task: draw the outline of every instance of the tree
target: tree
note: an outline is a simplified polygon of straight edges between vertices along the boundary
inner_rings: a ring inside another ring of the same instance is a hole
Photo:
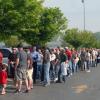
[[[18,1],[14,0],[0,0],[0,35],[6,39],[12,35],[16,35],[20,38],[22,38],[22,35],[26,33],[27,31],[28,35],[31,31],[33,35],[34,34],[37,34],[38,28],[39,18],[40,20],[39,16],[40,17],[43,6],[42,5],[42,0],[39,1],[35,0],[16,0]]]
[[[70,29],[66,31],[66,36],[65,34],[64,40],[75,47],[76,48],[78,48],[81,44],[81,38],[80,40],[79,36],[78,32],[79,34],[78,29],[71,29],[70,31]]]
[[[77,29],[70,29],[66,31],[66,34],[64,40],[72,45],[76,48],[81,47],[95,47],[96,46],[95,42],[96,44],[96,39],[93,34],[92,32],[86,31],[80,31]]]
[[[64,16],[60,9],[58,8],[45,8],[45,9],[41,18],[41,21],[40,26],[41,24],[40,28],[40,32],[39,37],[42,42],[47,42],[51,40],[55,35],[64,33],[66,31],[67,27],[67,20]]]
[[[63,33],[66,29],[67,25],[67,19],[63,16],[63,12],[62,14],[61,11],[57,8],[44,8],[43,12],[41,16],[38,24],[36,28],[36,31],[32,30],[34,31],[29,31],[30,34],[29,35],[27,31],[26,33],[22,35],[25,40],[30,43],[32,43],[34,40],[34,43],[38,44],[45,45],[45,43],[50,41],[55,35]],[[26,36],[28,35],[29,37]],[[38,34],[35,34],[36,33]],[[28,38],[25,38],[26,37]],[[33,37],[35,38],[32,38]]]
[[[15,47],[21,42],[19,41],[17,36],[11,36],[11,37],[7,39],[4,41],[7,46],[10,47]]]
[[[45,0],[0,0],[0,34],[3,38],[4,39],[5,37],[5,40],[11,36],[14,35],[30,44],[42,44],[42,45],[49,41],[53,37],[57,34],[59,34],[65,32],[67,25],[67,20],[63,15],[63,14],[59,8],[47,8],[42,5],[44,1]]]

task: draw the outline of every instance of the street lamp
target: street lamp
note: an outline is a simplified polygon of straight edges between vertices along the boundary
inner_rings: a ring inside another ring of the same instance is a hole
[[[83,16],[84,26],[84,32],[85,30],[85,0],[82,0],[83,6],[83,15],[84,17]]]

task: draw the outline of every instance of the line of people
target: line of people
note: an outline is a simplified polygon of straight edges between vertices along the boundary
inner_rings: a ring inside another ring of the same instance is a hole
[[[60,83],[64,82],[64,83],[66,82],[66,78],[71,76],[72,75],[76,72],[80,70],[90,72],[90,67],[96,67],[98,62],[99,64],[100,62],[100,49],[89,49],[83,48],[79,50],[71,49],[71,50],[67,47],[63,48],[59,48],[61,47],[51,49],[45,48],[38,48],[38,49],[34,46],[32,51],[28,50],[30,49],[24,50],[22,45],[19,45],[18,47],[18,51],[16,48],[13,48],[13,52],[9,55],[8,60],[9,58],[8,64],[10,67],[10,73],[13,79],[16,90],[15,92],[18,93],[22,92],[22,82],[24,81],[26,87],[25,91],[26,93],[30,91],[36,83],[39,82],[44,86],[49,86],[51,82],[60,82]],[[6,86],[3,86],[1,94],[5,94],[6,93],[5,90]],[[0,71],[2,72],[2,68],[4,70],[6,70],[6,68],[3,64]],[[7,84],[7,81],[3,82],[0,82],[0,84]],[[8,75],[5,75],[5,81]],[[2,81],[2,79],[0,76],[0,81]]]

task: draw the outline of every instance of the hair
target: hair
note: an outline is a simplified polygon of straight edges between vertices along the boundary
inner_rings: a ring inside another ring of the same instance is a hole
[[[7,64],[3,63],[1,66],[2,71],[3,70],[7,68],[9,66]]]

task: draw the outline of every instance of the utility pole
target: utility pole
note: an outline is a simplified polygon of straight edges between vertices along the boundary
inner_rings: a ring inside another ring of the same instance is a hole
[[[83,16],[84,28],[84,32],[86,28],[85,23],[85,0],[82,0],[83,6]]]

